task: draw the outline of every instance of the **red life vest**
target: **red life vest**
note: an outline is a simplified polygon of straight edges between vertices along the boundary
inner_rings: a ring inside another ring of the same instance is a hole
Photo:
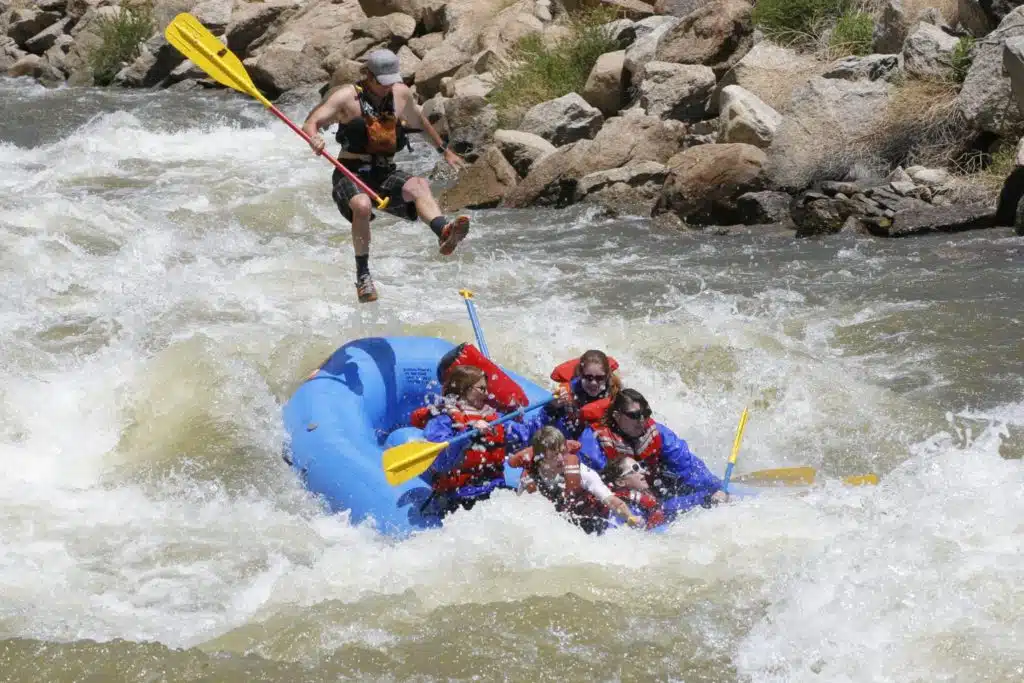
[[[584,426],[600,421],[603,417],[611,403],[611,398],[605,396],[577,406],[579,418]],[[563,388],[568,395],[576,398],[571,388],[571,382],[580,368],[579,359],[571,359],[560,364],[553,369],[550,375],[550,379],[559,383],[560,388]],[[611,372],[615,372],[619,366],[616,360],[608,355],[609,365]]]
[[[469,485],[477,485],[495,480],[504,476],[505,450],[503,425],[498,425],[491,428],[487,433],[476,439],[466,448],[463,459],[458,468],[436,477],[432,485],[433,490],[440,492],[447,492]],[[445,408],[443,412],[451,418],[456,428],[460,426],[469,429],[472,422],[482,420],[490,422],[497,418],[496,410],[487,406],[478,411],[463,405],[453,408]]]
[[[647,522],[647,528],[649,529],[665,521],[665,515],[657,498],[649,492],[619,487],[610,487],[615,495],[632,507],[639,508]]]
[[[485,356],[472,344],[464,343],[449,351],[439,362],[437,371],[438,381],[443,385],[452,369],[460,365],[470,365],[481,369],[486,375],[488,390],[488,404],[502,413],[508,413],[520,407],[529,405],[529,400],[521,387],[496,364]],[[410,425],[423,429],[430,418],[440,413],[442,408],[435,406],[424,406],[414,410],[410,416]]]
[[[648,418],[644,433],[634,441],[636,448],[626,442],[625,438],[606,425],[596,425],[592,426],[599,445],[608,462],[614,461],[628,456],[644,464],[648,472],[649,484],[659,477],[661,465],[662,438],[653,419]]]

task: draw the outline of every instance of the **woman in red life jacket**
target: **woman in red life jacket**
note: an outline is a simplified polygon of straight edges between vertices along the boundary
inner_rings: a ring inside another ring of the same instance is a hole
[[[633,514],[625,502],[616,497],[603,482],[599,474],[580,462],[576,453],[580,447],[577,441],[567,441],[562,433],[553,426],[544,426],[531,439],[531,447],[515,453],[508,461],[511,466],[524,468],[518,493],[539,491],[554,504],[557,511],[588,533],[602,533],[606,528],[609,509],[633,526],[643,526],[643,518]]]
[[[611,401],[622,387],[616,371],[619,365],[602,351],[593,349],[585,352],[578,360],[564,362],[552,371],[551,379],[559,383],[554,407],[562,412],[555,424],[568,439],[578,439],[588,425],[601,420]]]
[[[668,518],[698,505],[707,506],[727,501],[728,497],[722,490],[722,481],[710,472],[704,462],[689,450],[687,443],[666,426],[653,420],[649,403],[636,389],[622,389],[611,402],[602,422],[586,428],[580,438],[580,461],[601,472],[610,462],[627,457],[633,458],[647,470],[647,480],[654,492],[664,500],[663,508]]]
[[[650,488],[647,478],[648,471],[637,461],[630,456],[611,461],[600,476],[608,483],[613,494],[633,511],[643,517],[647,523],[647,528],[651,528],[666,521],[666,517],[659,500]]]
[[[518,447],[526,444],[534,432],[541,427],[545,418],[544,411],[539,411],[519,422],[514,420],[492,427],[489,423],[500,417],[497,411],[487,404],[488,394],[487,379],[483,370],[472,365],[460,365],[450,370],[443,388],[443,403],[438,408],[438,414],[429,420],[424,429],[424,436],[429,442],[448,442],[462,431],[475,428],[482,433],[470,442],[447,448],[438,456],[427,472],[435,496],[443,497],[442,508],[446,514],[459,508],[470,509],[479,500],[487,499],[495,488],[508,488],[504,478],[504,468],[507,446]]]

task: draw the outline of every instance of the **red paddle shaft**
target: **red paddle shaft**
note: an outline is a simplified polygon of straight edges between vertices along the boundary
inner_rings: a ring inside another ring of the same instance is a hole
[[[333,164],[336,168],[357,185],[361,189],[375,200],[381,209],[387,205],[388,201],[383,199],[353,173],[334,157],[324,150],[319,153]],[[282,112],[276,106],[270,105],[270,111],[301,137],[309,144],[312,142],[310,137],[307,133],[297,126]]]

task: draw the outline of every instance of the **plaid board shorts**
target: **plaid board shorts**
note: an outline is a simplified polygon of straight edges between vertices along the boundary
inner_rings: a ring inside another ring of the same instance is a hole
[[[402,197],[402,186],[414,176],[397,169],[394,165],[372,167],[368,166],[352,167],[345,165],[382,198],[390,198],[390,202],[384,211],[398,217],[413,220],[417,220],[417,213],[414,202],[405,202]],[[364,193],[356,184],[336,168],[332,177],[332,196],[340,212],[347,221],[352,222],[352,213],[348,202],[357,195]],[[371,211],[371,221],[375,215]]]

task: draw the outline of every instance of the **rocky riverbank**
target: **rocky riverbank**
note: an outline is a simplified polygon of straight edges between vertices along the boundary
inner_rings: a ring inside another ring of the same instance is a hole
[[[995,198],[1000,182],[1016,165],[1015,149],[1024,121],[1024,8],[1008,3],[879,0],[876,7],[845,9],[812,40],[784,45],[785,0],[680,0],[425,0],[204,0],[158,0],[141,6],[102,0],[0,0],[0,71],[54,85],[80,86],[107,83],[124,87],[189,89],[216,86],[163,39],[163,26],[180,11],[190,11],[243,60],[255,83],[272,98],[294,92],[321,91],[356,79],[362,56],[382,45],[399,54],[405,76],[437,127],[472,164],[442,196],[447,209],[598,203],[610,211],[653,216],[657,222],[678,227],[721,230],[736,225],[785,224],[799,236],[851,231],[886,237],[1007,225],[1020,193],[1008,186],[998,215]],[[530,82],[512,76],[530,61],[578,48],[581,34],[590,41],[573,66],[585,61],[585,83],[571,92],[539,102],[529,101]]]

